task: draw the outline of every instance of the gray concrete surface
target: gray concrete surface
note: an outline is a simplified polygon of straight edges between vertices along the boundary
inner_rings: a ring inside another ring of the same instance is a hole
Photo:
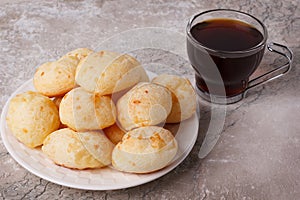
[[[178,0],[168,1],[115,1],[111,0],[63,1],[5,1],[0,1],[0,112],[9,97],[20,85],[33,76],[36,66],[44,62],[56,59],[70,50],[80,47],[88,47],[95,50],[102,41],[123,31],[135,28],[152,27],[161,27],[184,34],[187,21],[189,17],[198,12],[214,8],[231,8],[245,11],[254,15],[265,23],[269,31],[269,41],[274,41],[282,43],[290,47],[294,52],[295,57],[292,70],[289,74],[265,85],[252,90],[244,101],[226,107],[226,116],[224,126],[216,144],[211,152],[203,160],[198,157],[199,151],[208,126],[211,121],[211,114],[210,105],[200,100],[201,114],[199,136],[196,144],[189,156],[176,169],[159,179],[137,187],[114,191],[86,191],[64,187],[44,180],[30,173],[20,166],[9,154],[0,139],[0,199],[271,199],[300,199],[300,193],[300,86],[300,62],[299,57],[300,45],[300,12],[298,0],[282,1],[273,1],[269,0],[261,1],[242,0],[182,1]],[[141,61],[158,63],[162,62],[179,67],[185,65],[180,61],[164,57],[163,53],[156,54],[151,51],[146,51],[137,55]],[[262,65],[273,63],[274,57],[267,55]],[[187,76],[192,77],[193,70],[189,67],[185,72]],[[159,66],[155,71],[161,73]]]

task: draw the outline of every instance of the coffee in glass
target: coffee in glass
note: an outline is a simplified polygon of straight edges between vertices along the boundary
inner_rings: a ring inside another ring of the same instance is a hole
[[[249,14],[238,11],[226,9],[218,9],[204,12],[192,17],[187,26],[187,50],[190,62],[195,70],[196,86],[198,94],[205,99],[214,103],[228,104],[236,102],[242,99],[246,91],[252,87],[265,82],[276,76],[275,73],[281,70],[280,75],[282,75],[288,71],[290,67],[292,58],[292,53],[286,46],[275,44],[275,45],[285,49],[288,53],[283,53],[275,50],[275,52],[280,54],[287,58],[288,62],[283,66],[281,66],[256,79],[249,81],[249,78],[258,67],[263,57],[266,46],[267,34],[267,30],[263,23]],[[271,44],[268,49],[273,51]]]

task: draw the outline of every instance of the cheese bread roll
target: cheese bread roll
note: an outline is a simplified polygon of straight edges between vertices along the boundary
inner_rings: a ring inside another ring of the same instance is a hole
[[[70,52],[65,55],[58,60],[54,62],[48,62],[41,65],[36,71],[34,75],[34,85],[37,91],[44,95],[51,97],[59,96],[63,95],[72,89],[76,86],[75,77],[76,69],[79,62],[88,55],[94,51],[86,48],[81,48]]]
[[[15,97],[11,99],[8,110],[7,119],[7,124],[13,134],[20,142],[24,143],[27,147],[33,148],[41,145],[48,134],[58,129],[60,123],[57,106],[47,97],[35,92],[28,91],[24,93],[16,95]]]
[[[177,153],[178,147],[177,143],[171,132],[163,128],[155,126],[149,126],[145,127],[141,127],[128,132],[124,136],[121,142],[118,143],[114,149],[112,155],[112,166],[121,171],[127,172],[138,173],[147,173],[155,171],[160,169],[166,166],[170,163]]]
[[[68,128],[64,128],[56,131],[47,136],[44,142],[42,147],[42,151],[52,160],[57,164],[68,168],[77,169],[98,168],[103,167],[111,163],[111,156],[114,146],[106,137],[103,133],[95,131],[83,132],[76,132]]]
[[[116,144],[121,141],[126,132],[124,131],[115,123],[115,124],[107,128],[103,129],[103,130],[105,134],[110,140],[112,143]]]
[[[82,88],[78,87],[73,89],[64,96],[60,104],[59,111],[60,118],[61,122],[76,131],[95,130],[102,129],[110,126],[115,123],[116,117],[116,108],[114,104],[109,96],[101,96],[88,92]]]
[[[163,86],[169,89],[172,93],[172,109],[166,121],[168,123],[176,123],[185,120],[189,118],[195,113],[196,109],[196,94],[193,87],[188,79],[174,75],[163,74],[156,77],[152,80],[152,82]]]
[[[156,125],[165,121],[171,110],[172,106],[172,97],[170,91],[164,87],[156,84],[143,82],[138,84],[134,87],[118,100],[117,105],[118,120],[123,128],[127,131],[137,127],[147,126],[152,125]]]
[[[125,54],[121,55],[117,53],[106,51],[101,51],[99,52],[90,54],[86,57],[80,62],[76,71],[76,83],[88,91],[97,93],[100,95],[106,95],[110,94],[129,88],[133,86],[137,83],[143,81],[150,81],[144,69],[136,59],[131,56]]]
[[[33,77],[34,83],[34,87],[35,87],[37,91],[46,96],[51,97],[60,96],[66,93],[75,87],[75,74],[77,65],[67,65],[63,63],[59,62],[48,62],[43,64],[35,71],[34,78]]]

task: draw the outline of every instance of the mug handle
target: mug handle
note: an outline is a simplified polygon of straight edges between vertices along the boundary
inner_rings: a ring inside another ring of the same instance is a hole
[[[248,82],[248,86],[243,94],[244,98],[249,89],[251,89],[257,86],[265,83],[275,79],[282,76],[290,71],[293,58],[293,52],[287,47],[283,45],[276,43],[272,43],[274,42],[267,44],[268,51],[276,53],[286,58],[287,62],[284,64],[268,72],[253,79]],[[277,48],[275,47],[279,48],[278,47],[285,51],[283,51],[277,50],[273,48]]]

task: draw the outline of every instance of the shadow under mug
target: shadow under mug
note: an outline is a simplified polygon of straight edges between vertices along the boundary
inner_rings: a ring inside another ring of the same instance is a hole
[[[266,44],[268,36],[267,30],[264,24],[259,20],[250,14],[235,10],[227,9],[217,9],[213,10],[209,10],[195,15],[189,20],[186,31],[187,31],[187,51],[190,62],[195,71],[196,89],[199,96],[208,101],[219,104],[229,104],[237,102],[244,98],[248,90],[254,87],[262,84],[284,75],[290,70],[292,61],[293,53],[289,48],[283,45],[275,43]],[[191,31],[192,28],[199,23],[213,19],[226,19],[238,21],[245,23],[258,30],[262,35],[262,40],[256,45],[250,48],[243,50],[220,50],[207,47],[206,45],[199,42],[194,36]],[[249,79],[259,65],[264,55],[264,51],[266,47],[270,51],[278,54],[286,59],[286,63],[254,79],[250,80]]]

